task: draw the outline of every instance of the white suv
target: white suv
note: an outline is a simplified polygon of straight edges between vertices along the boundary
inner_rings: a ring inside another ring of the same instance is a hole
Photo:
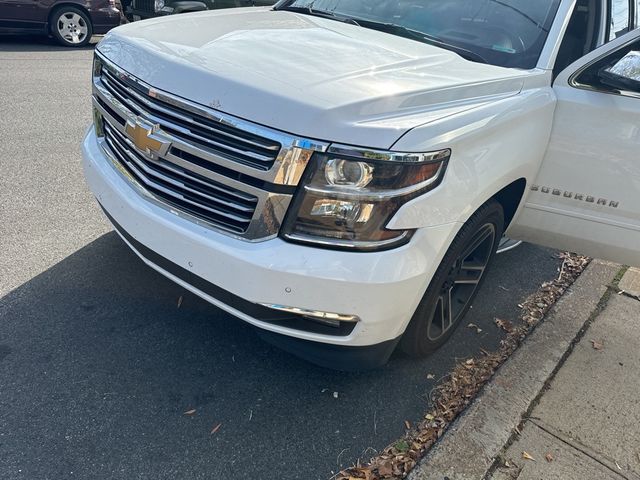
[[[256,326],[266,339],[317,364],[345,369],[368,368],[384,364],[397,344],[410,355],[427,355],[447,340],[468,309],[503,233],[515,238],[635,265],[640,264],[640,41],[638,0],[285,0],[270,8],[248,8],[175,16],[126,25],[111,31],[97,47],[93,72],[94,123],[83,143],[85,176],[94,194],[122,238],[147,264],[204,299]]]

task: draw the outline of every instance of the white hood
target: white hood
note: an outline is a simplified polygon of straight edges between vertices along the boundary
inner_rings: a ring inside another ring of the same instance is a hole
[[[454,53],[419,42],[349,24],[306,15],[260,8],[247,8],[178,15],[132,23],[113,30],[99,43],[98,50],[117,65],[155,87],[242,118],[301,136],[323,140],[377,148],[390,148],[408,129],[520,92],[525,72],[467,61]]]

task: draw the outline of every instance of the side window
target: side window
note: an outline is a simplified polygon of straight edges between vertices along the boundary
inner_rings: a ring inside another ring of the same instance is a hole
[[[635,28],[640,28],[640,0],[636,0],[635,9]]]
[[[603,92],[640,98],[640,41],[636,40],[590,65],[585,70],[570,81],[575,87],[601,91]]]
[[[610,0],[611,9],[610,13],[611,17],[608,38],[609,42],[630,31],[630,5],[629,0]]]

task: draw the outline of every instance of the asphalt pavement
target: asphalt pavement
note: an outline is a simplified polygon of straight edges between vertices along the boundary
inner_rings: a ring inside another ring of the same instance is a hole
[[[494,317],[517,320],[519,303],[543,282],[556,276],[559,260],[547,249],[528,244],[498,257],[465,323],[476,323],[483,331],[461,327],[450,342],[432,357],[417,361],[396,353],[385,368],[365,373],[339,373],[310,365],[260,341],[252,328],[199,299],[152,271],[134,256],[111,229],[83,182],[78,145],[90,120],[90,75],[92,48],[77,50],[59,48],[46,39],[0,39],[0,479],[280,479],[324,479],[360,458],[366,458],[404,434],[404,421],[417,422],[429,405],[429,392],[459,359],[496,347],[502,335],[493,323]]]

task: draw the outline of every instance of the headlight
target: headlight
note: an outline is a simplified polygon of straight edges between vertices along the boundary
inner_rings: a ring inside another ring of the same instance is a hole
[[[154,8],[155,12],[160,12],[165,6],[165,1],[163,0],[155,0],[154,3]]]
[[[312,157],[283,225],[282,234],[286,240],[313,244],[330,248],[368,251],[392,248],[407,242],[414,231],[385,229],[387,224],[402,205],[421,194],[436,187],[442,179],[450,154],[450,150],[421,154],[394,154],[386,152],[363,152],[332,147],[329,153],[317,153]]]

